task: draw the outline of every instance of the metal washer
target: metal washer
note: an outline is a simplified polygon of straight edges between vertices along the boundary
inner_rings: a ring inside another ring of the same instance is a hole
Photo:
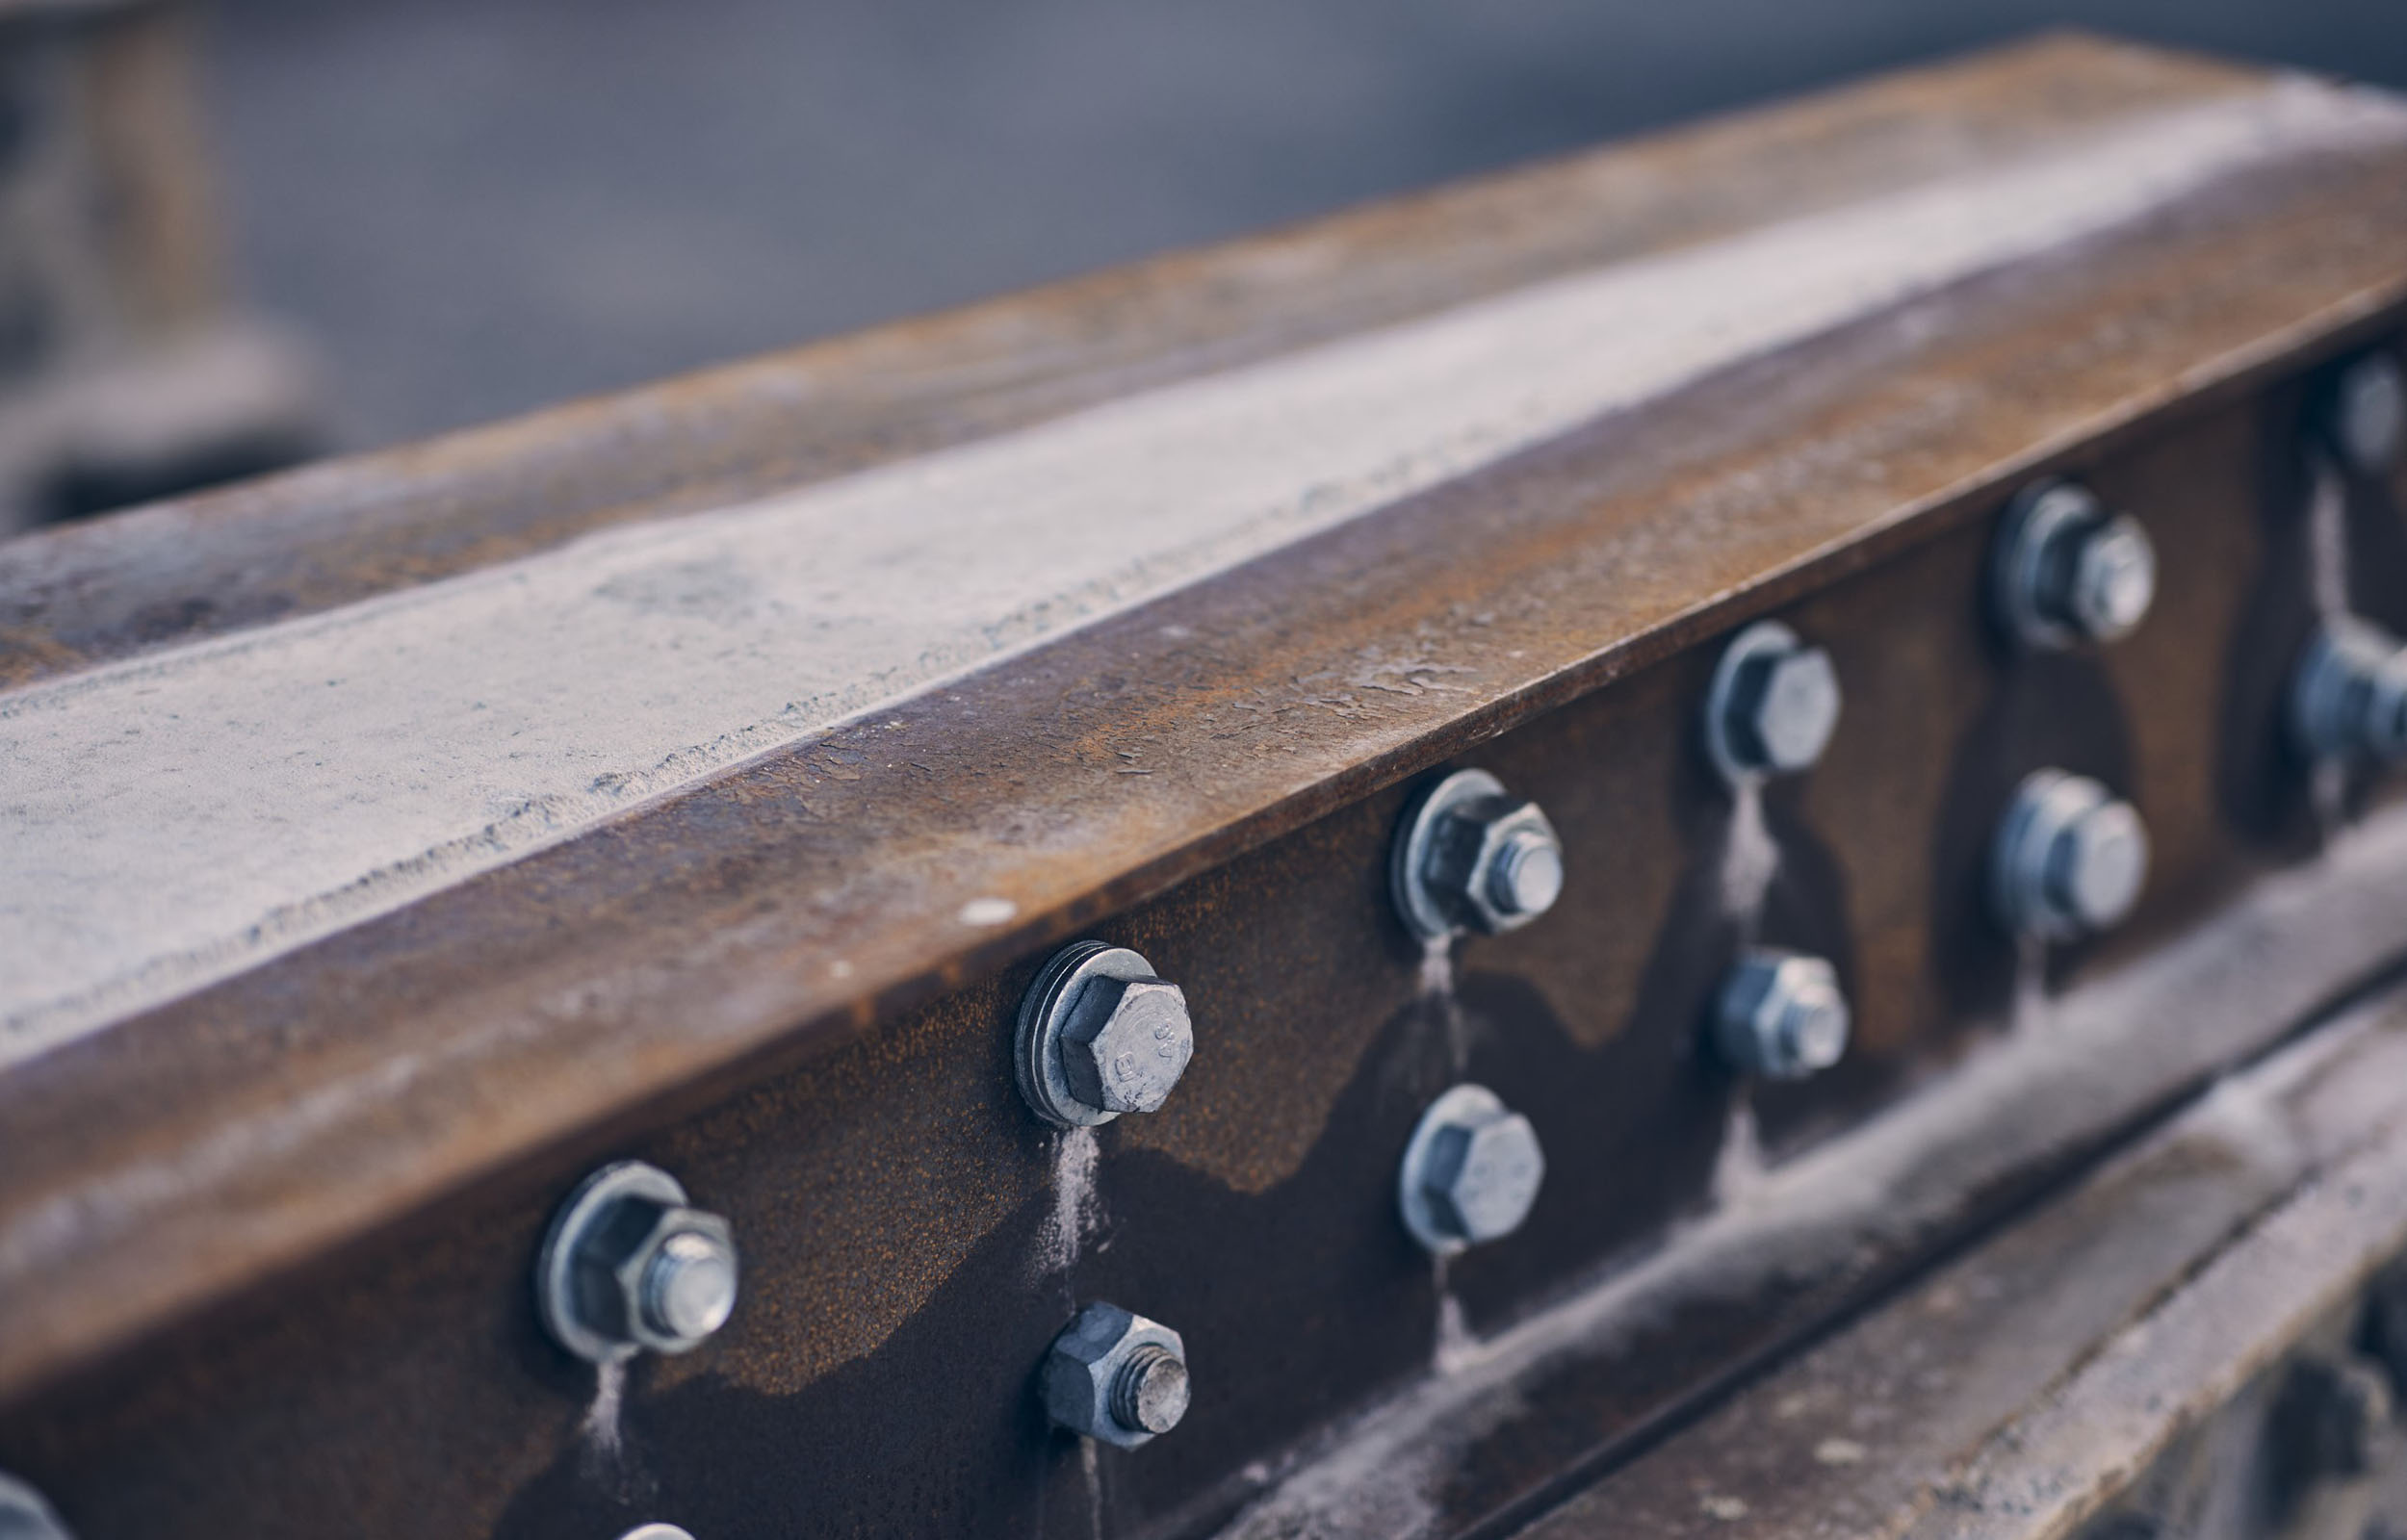
[[[634,1198],[667,1207],[688,1206],[686,1191],[668,1173],[642,1161],[629,1160],[612,1163],[594,1171],[577,1188],[556,1215],[544,1238],[536,1272],[537,1304],[543,1323],[556,1341],[575,1355],[598,1364],[625,1361],[639,1352],[639,1344],[608,1340],[577,1319],[574,1272],[579,1244],[602,1214],[617,1202]]]
[[[2072,481],[2051,478],[2024,488],[2010,502],[1989,560],[1991,599],[1999,624],[2017,645],[2033,651],[2052,652],[2069,649],[2083,639],[2075,628],[2039,608],[2044,565],[2055,543],[2072,526],[2103,523],[2109,516],[2103,503],[2087,489]]]
[[[1099,1126],[1118,1118],[1120,1113],[1087,1106],[1073,1094],[1061,1066],[1060,1039],[1075,992],[1090,979],[1106,978],[1131,982],[1155,977],[1152,964],[1137,952],[1088,939],[1061,949],[1046,963],[1022,999],[1017,1022],[1013,1059],[1015,1077],[1024,1100],[1039,1116],[1058,1127]]]
[[[1734,787],[1769,780],[1769,772],[1744,763],[1730,740],[1728,732],[1730,707],[1744,666],[1761,657],[1775,657],[1803,650],[1800,635],[1782,622],[1765,620],[1744,629],[1723,650],[1711,680],[1706,698],[1703,730],[1705,746],[1709,758],[1727,783]]]
[[[1426,1250],[1438,1257],[1452,1256],[1468,1249],[1470,1243],[1442,1229],[1432,1213],[1420,1179],[1427,1168],[1430,1147],[1442,1130],[1462,1121],[1483,1120],[1510,1112],[1499,1096],[1485,1086],[1464,1082],[1448,1089],[1424,1110],[1398,1167],[1398,1199],[1401,1216],[1409,1232]]]
[[[1409,808],[1391,847],[1391,895],[1398,913],[1411,931],[1425,941],[1436,941],[1461,934],[1463,928],[1451,918],[1429,892],[1423,877],[1430,849],[1441,821],[1466,803],[1505,796],[1505,787],[1491,773],[1468,768],[1447,776],[1424,791]]]

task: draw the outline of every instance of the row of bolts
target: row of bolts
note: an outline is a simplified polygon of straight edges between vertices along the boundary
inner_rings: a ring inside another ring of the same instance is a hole
[[[695,1348],[724,1326],[737,1303],[738,1255],[727,1220],[693,1206],[675,1177],[643,1162],[624,1160],[590,1173],[556,1214],[537,1262],[537,1299],[545,1327],[569,1351],[600,1365]],[[1161,1107],[1190,1062],[1194,1041],[1184,995],[1132,950],[1083,940],[1050,958],[1023,998],[1015,1036],[1014,1073],[1031,1110],[1058,1128],[1091,1127]],[[1561,841],[1542,810],[1482,770],[1461,770],[1424,790],[1408,810],[1392,845],[1391,894],[1403,922],[1429,944],[1521,928],[1554,906],[1566,876]],[[2026,489],[2010,506],[1990,562],[1990,600],[2005,630],[2033,652],[2115,641],[2138,627],[2156,596],[2156,555],[2143,526],[2073,481],[2050,480]],[[2024,779],[1996,828],[1990,861],[1990,905],[2007,932],[2040,942],[2067,941],[2115,925],[2135,904],[2148,867],[2148,836],[2137,810],[2095,780],[2050,767]],[[1545,1168],[1536,1127],[1485,1087],[1464,1082],[1426,1108],[1400,1162],[1396,1201],[1405,1229],[1439,1258],[1513,1234],[1532,1210]],[[1842,692],[1830,655],[1775,621],[1747,628],[1725,649],[1707,691],[1702,728],[1709,759],[1734,790],[1812,767],[1837,729]],[[1037,1379],[1045,1409],[1059,1426],[1127,1450],[1172,1430],[1188,1410],[1190,1386],[1182,1338],[1170,1327],[1100,1300],[1084,1306],[1049,1348]],[[1835,1065],[1849,1042],[1852,1013],[1829,960],[1759,945],[1746,950],[1718,991],[1708,1028],[1714,1051],[1738,1073],[1773,1080],[1802,1079]],[[2312,758],[2407,761],[2407,646],[2362,618],[2337,614],[2323,620],[2292,675],[2290,729]],[[2407,443],[2407,380],[2388,354],[2371,354],[2342,374],[2326,424],[2332,450],[2361,475],[2387,474]],[[22,1514],[35,1540],[68,1534],[32,1489],[0,1475],[0,1531]],[[648,1524],[620,1540],[692,1540],[676,1525]]]

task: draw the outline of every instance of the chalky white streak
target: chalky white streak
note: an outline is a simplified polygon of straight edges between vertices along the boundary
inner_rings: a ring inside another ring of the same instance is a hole
[[[2191,108],[2134,116],[2070,150],[1905,190],[1675,252],[1606,267],[745,505],[595,534],[544,554],[0,695],[0,1066],[579,833],[632,806],[1522,449],[1744,358],[1799,341],[1954,280],[2130,221],[2217,178],[2289,155],[2407,139],[2407,109],[2385,98],[2291,80]]]

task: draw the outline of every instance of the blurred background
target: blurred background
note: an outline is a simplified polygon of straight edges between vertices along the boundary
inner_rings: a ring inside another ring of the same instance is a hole
[[[84,512],[186,479],[323,449],[370,448],[1263,225],[2063,23],[2407,88],[2407,0],[196,0],[178,16],[201,137],[188,168],[210,184],[190,237],[221,256],[209,281],[252,326],[255,418],[288,417],[224,455],[54,484],[24,519]],[[0,0],[0,16],[145,8],[108,0]],[[0,476],[10,451],[0,399]]]

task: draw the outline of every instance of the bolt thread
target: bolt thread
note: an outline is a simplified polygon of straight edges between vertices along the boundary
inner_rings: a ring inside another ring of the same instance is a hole
[[[1184,1397],[1164,1397],[1159,1401],[1175,1401],[1176,1405],[1149,1404],[1146,1393],[1157,1375],[1183,1373],[1183,1366],[1165,1347],[1147,1345],[1135,1348],[1113,1378],[1109,1399],[1113,1419],[1126,1429],[1156,1434],[1169,1431],[1184,1409]]]

